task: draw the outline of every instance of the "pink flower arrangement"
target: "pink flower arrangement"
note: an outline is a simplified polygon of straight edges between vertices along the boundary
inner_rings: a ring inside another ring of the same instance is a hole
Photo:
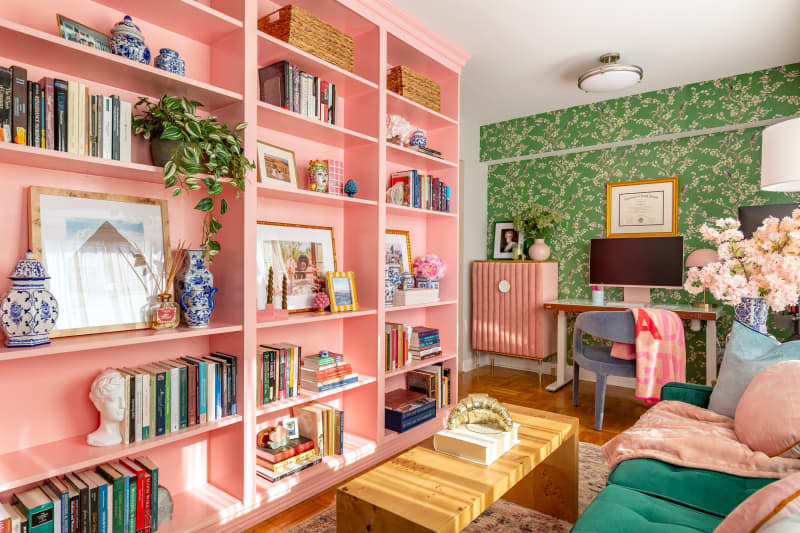
[[[695,266],[689,270],[684,287],[690,294],[698,294],[706,287],[718,299],[730,305],[740,304],[742,297],[763,298],[772,309],[777,312],[797,303],[800,296],[800,209],[795,209],[791,216],[780,220],[774,217],[766,218],[750,239],[745,239],[739,228],[739,222],[734,218],[718,219],[714,228],[704,224],[700,229],[703,239],[716,244],[720,260],[699,269]]]
[[[415,258],[413,266],[415,276],[435,280],[439,280],[445,276],[447,268],[445,263],[435,254],[428,254]]]

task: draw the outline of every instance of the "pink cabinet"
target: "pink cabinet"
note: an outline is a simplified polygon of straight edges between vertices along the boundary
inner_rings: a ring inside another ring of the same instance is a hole
[[[558,262],[506,261],[474,261],[472,265],[472,350],[529,358],[543,359],[556,351],[556,329],[554,314],[543,311],[544,302],[558,299]]]

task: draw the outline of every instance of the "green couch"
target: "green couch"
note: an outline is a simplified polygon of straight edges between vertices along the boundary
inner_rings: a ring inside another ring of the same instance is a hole
[[[683,533],[712,532],[727,514],[751,494],[775,480],[770,478],[747,478],[706,470],[680,467],[650,459],[633,459],[621,462],[612,470],[607,479],[607,486],[596,498],[571,529],[572,533]],[[662,388],[661,399],[681,401],[707,408],[711,391],[710,387],[670,382]]]

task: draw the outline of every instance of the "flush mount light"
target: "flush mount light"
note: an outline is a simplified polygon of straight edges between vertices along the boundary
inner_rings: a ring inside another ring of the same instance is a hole
[[[620,90],[634,85],[642,80],[643,76],[643,69],[637,65],[620,64],[616,62],[620,59],[620,54],[616,52],[603,54],[598,60],[604,65],[590,69],[578,77],[578,87],[587,92],[607,92]]]

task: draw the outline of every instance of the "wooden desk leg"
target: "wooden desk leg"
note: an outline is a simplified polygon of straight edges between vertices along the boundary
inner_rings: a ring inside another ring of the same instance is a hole
[[[429,529],[413,523],[382,508],[362,500],[348,493],[345,486],[337,490],[336,499],[336,533],[343,533],[435,533]]]
[[[555,392],[571,382],[571,378],[567,379],[566,375],[567,367],[567,323],[565,311],[559,311],[557,317],[557,376],[556,380],[545,388],[550,392]]]
[[[572,523],[578,519],[578,507],[579,481],[578,477],[579,453],[579,439],[577,428],[575,433],[542,463],[507,492],[502,498],[518,504]]]
[[[706,323],[706,385],[713,386],[714,381],[717,379],[717,348],[716,325],[716,320],[708,320]]]

